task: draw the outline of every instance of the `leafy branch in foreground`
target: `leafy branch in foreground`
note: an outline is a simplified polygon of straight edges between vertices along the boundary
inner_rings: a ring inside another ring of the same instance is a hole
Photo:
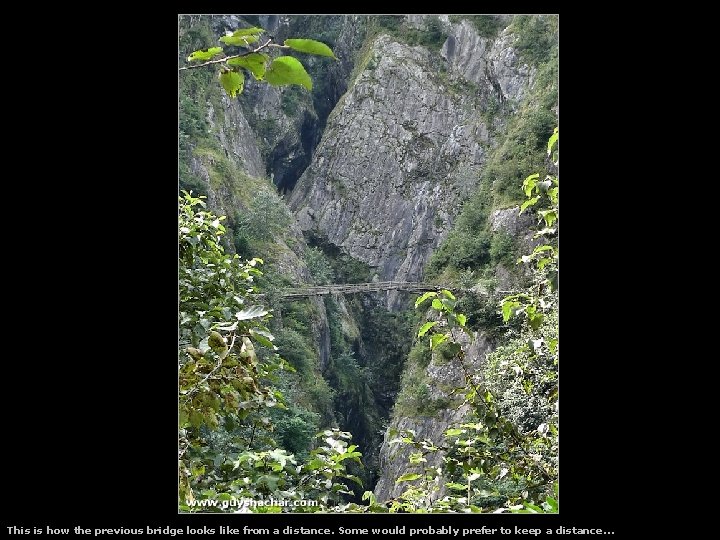
[[[185,192],[179,199],[179,345],[178,370],[179,394],[179,509],[184,512],[234,512],[242,499],[275,499],[317,501],[317,506],[259,506],[244,510],[254,512],[317,512],[337,508],[350,493],[348,482],[361,483],[360,479],[345,470],[346,459],[362,465],[356,445],[349,444],[350,433],[328,428],[318,435],[319,440],[305,463],[278,446],[271,435],[274,429],[269,413],[270,409],[286,409],[283,395],[275,385],[280,370],[295,370],[277,354],[273,336],[266,325],[271,313],[259,301],[255,284],[262,259],[241,260],[238,255],[226,254],[219,240],[225,233],[224,218],[206,210],[204,198]]]
[[[257,81],[264,81],[274,86],[290,85],[295,84],[312,91],[312,81],[301,61],[291,56],[279,56],[272,59],[267,53],[271,48],[292,50],[298,52],[337,59],[330,47],[319,41],[308,39],[286,39],[283,44],[272,43],[272,38],[268,38],[261,45],[256,46],[265,30],[258,27],[252,27],[229,32],[218,40],[227,46],[238,49],[242,52],[228,54],[224,48],[219,46],[194,51],[187,58],[188,62],[202,62],[202,63],[180,67],[180,71],[220,64],[220,69],[218,75],[220,84],[231,98],[243,92],[245,81],[245,71],[249,72]]]

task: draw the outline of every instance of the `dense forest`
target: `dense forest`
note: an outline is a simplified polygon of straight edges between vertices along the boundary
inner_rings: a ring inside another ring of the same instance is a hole
[[[558,513],[558,226],[559,222],[558,19],[555,15],[429,15],[383,16],[184,15],[179,17],[178,84],[179,469],[179,512],[475,512]]]

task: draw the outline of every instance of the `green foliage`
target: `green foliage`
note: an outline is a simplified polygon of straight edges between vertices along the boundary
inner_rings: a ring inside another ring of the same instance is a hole
[[[451,399],[443,396],[432,398],[429,386],[431,382],[426,370],[433,358],[432,351],[427,340],[416,340],[408,355],[400,386],[401,390],[397,397],[394,410],[394,417],[410,417],[431,416],[451,405]]]
[[[539,65],[536,83],[524,104],[507,122],[507,134],[500,145],[492,150],[478,181],[478,188],[464,204],[453,228],[439,248],[431,257],[425,273],[430,278],[445,283],[461,272],[490,270],[500,261],[506,266],[515,255],[514,245],[505,238],[494,238],[505,233],[491,232],[489,218],[494,210],[526,203],[527,199],[521,186],[529,170],[539,170],[545,163],[548,138],[552,135],[557,118],[552,109],[557,105],[557,85],[558,69],[557,44],[554,43],[548,58]],[[501,251],[503,247],[510,248],[508,252]],[[552,27],[548,26],[545,31],[552,32]]]
[[[195,51],[187,58],[188,62],[197,61],[204,61],[209,60],[215,56],[216,56],[224,51],[221,47],[212,47],[204,51],[202,50]]]
[[[306,250],[304,259],[312,278],[312,283],[316,285],[324,285],[332,283],[334,280],[334,270],[328,258],[323,251],[316,247],[313,247]]]
[[[231,98],[233,98],[241,93],[244,87],[244,76],[242,72],[222,69],[219,74],[219,79],[222,86]]]
[[[212,93],[221,94],[218,86],[212,82],[212,74],[203,70],[192,70],[179,79],[179,92],[180,96],[178,113],[179,119],[179,188],[197,193],[207,193],[207,187],[202,180],[191,172],[191,163],[193,155],[193,147],[208,138],[209,130],[209,124],[207,120],[207,109],[205,104],[216,97]],[[192,40],[196,43],[203,34],[196,31],[184,34],[180,41]]]
[[[492,264],[501,263],[509,267],[515,263],[517,249],[515,237],[503,231],[497,231],[492,237],[490,242],[489,255]]]
[[[251,199],[247,207],[237,210],[233,221],[235,233],[234,243],[238,254],[249,254],[253,252],[264,251],[271,242],[289,229],[292,218],[287,207],[275,190],[268,185],[268,189],[259,189],[250,195]],[[215,169],[220,162],[215,162]]]
[[[523,316],[535,331],[542,325],[545,313],[554,308],[558,286],[558,247],[555,238],[558,232],[559,204],[559,177],[548,174],[541,182],[539,173],[527,177],[523,184],[523,189],[529,203],[526,207],[537,205],[546,209],[538,211],[539,230],[535,233],[535,238],[542,238],[550,242],[536,246],[531,253],[520,258],[517,263],[532,265],[531,271],[533,275],[534,286],[532,290],[507,296],[501,302],[504,322],[515,316]],[[556,127],[547,147],[547,154],[553,158],[553,166],[557,168],[559,158],[555,147],[559,145],[559,132]]]
[[[322,56],[326,56],[337,59],[332,50],[324,43],[315,40],[307,39],[286,39],[284,44],[294,50],[301,52]]]
[[[379,27],[392,32],[396,31],[400,29],[404,22],[404,17],[400,15],[376,15],[372,20]]]
[[[537,65],[549,59],[552,53],[553,47],[557,41],[557,16],[553,15],[541,16],[517,15],[514,19],[512,24],[516,38],[515,46],[526,61],[533,65]]]
[[[411,26],[405,21],[403,16],[384,15],[372,17],[371,21],[379,31],[384,31],[400,41],[412,46],[420,45],[428,48],[436,52],[439,52],[447,38],[447,34],[444,30],[437,16],[430,16],[427,21],[425,29],[419,29]]]
[[[222,223],[224,219],[204,210],[204,201],[186,192],[179,200],[179,308],[180,336],[179,381],[180,396],[179,421],[181,450],[180,471],[181,499],[192,499],[198,477],[196,461],[206,443],[202,429],[218,430],[222,424],[262,423],[259,411],[267,407],[284,406],[282,398],[271,385],[275,371],[285,368],[285,362],[274,353],[265,360],[258,358],[254,337],[260,333],[272,349],[272,337],[264,323],[269,317],[268,311],[253,302],[253,277],[261,274],[256,265],[263,263],[259,258],[242,263],[237,256],[226,255],[218,239],[226,232]]]
[[[185,66],[181,70],[216,64],[220,66],[219,77],[220,84],[228,95],[233,98],[242,93],[244,86],[244,70],[250,72],[257,81],[266,82],[274,86],[291,85],[300,85],[312,91],[312,80],[299,60],[290,56],[281,56],[274,58],[259,51],[274,48],[290,49],[298,52],[337,59],[330,47],[319,41],[308,39],[287,39],[284,45],[272,44],[272,38],[268,38],[263,44],[257,45],[266,30],[258,27],[252,27],[237,30],[219,38],[220,42],[229,47],[237,47],[246,50],[236,54],[229,54],[221,47],[212,47],[194,51],[186,58],[189,63],[204,61],[204,64]]]
[[[252,27],[250,28],[237,30],[229,35],[224,36],[218,39],[227,45],[245,47],[258,41],[260,36],[264,31],[263,29],[256,27]]]
[[[295,84],[303,86],[308,90],[312,90],[312,82],[310,77],[301,63],[295,58],[288,56],[282,56],[273,60],[266,72],[265,77],[268,83],[274,86],[288,85]]]
[[[449,20],[454,23],[460,22],[462,19],[468,20],[473,24],[478,33],[481,37],[492,38],[496,37],[503,28],[504,25],[501,19],[496,15],[449,15]]]
[[[305,460],[320,427],[320,415],[296,405],[290,405],[286,411],[280,412],[274,420],[275,428],[275,436],[282,447],[296,456],[298,460]]]
[[[252,53],[245,56],[229,59],[226,63],[231,66],[237,66],[245,68],[253,75],[256,80],[261,80],[266,72],[266,68],[269,58],[266,54],[260,53]]]
[[[308,244],[312,247],[319,248],[326,256],[334,275],[335,282],[340,283],[362,283],[370,281],[372,277],[371,269],[367,264],[342,251],[338,246],[328,242],[325,238],[309,233],[307,238]]]
[[[305,337],[295,330],[291,328],[283,328],[277,332],[277,339],[275,344],[278,348],[278,353],[284,358],[302,375],[309,375],[314,366],[317,355],[307,341]]]
[[[488,219],[491,209],[491,197],[487,184],[481,184],[480,188],[476,194],[464,203],[462,210],[453,229],[447,239],[431,257],[427,271],[428,277],[434,277],[449,269],[480,268],[490,263],[490,248],[492,235],[488,230]]]
[[[346,470],[345,461],[360,463],[360,454],[354,445],[347,445],[351,434],[329,429],[320,434],[322,442],[307,455],[313,432],[317,429],[318,415],[294,405],[278,423],[276,433],[285,447],[278,449],[272,435],[274,410],[286,408],[283,394],[272,384],[280,381],[281,370],[294,371],[275,351],[274,338],[265,325],[270,316],[269,311],[257,302],[254,278],[262,276],[257,267],[263,260],[257,259],[242,262],[237,255],[227,255],[219,241],[225,231],[224,218],[206,210],[203,199],[186,193],[179,199],[179,293],[180,297],[179,414],[179,489],[181,511],[234,511],[231,501],[272,498],[290,500],[310,499],[321,502],[317,507],[291,507],[295,511],[322,511],[337,507],[350,492],[348,486],[361,481]],[[288,331],[283,335],[284,347],[294,353],[293,335]],[[288,511],[281,507],[251,507],[251,511],[271,512]],[[291,453],[296,451],[308,460],[304,463]],[[209,499],[217,501],[213,507],[202,503]]]

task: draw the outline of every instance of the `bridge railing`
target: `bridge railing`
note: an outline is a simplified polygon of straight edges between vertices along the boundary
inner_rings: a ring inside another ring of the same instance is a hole
[[[415,292],[433,291],[442,289],[443,287],[417,282],[386,281],[388,282],[374,282],[351,284],[340,284],[291,288],[284,289],[280,295],[285,298],[307,297],[334,294],[349,294],[361,292],[377,292],[391,290],[401,290]]]

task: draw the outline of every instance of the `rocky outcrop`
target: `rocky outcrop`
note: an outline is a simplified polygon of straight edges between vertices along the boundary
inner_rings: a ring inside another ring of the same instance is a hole
[[[468,412],[467,406],[461,404],[453,393],[453,389],[465,387],[464,372],[481,372],[487,354],[492,351],[491,341],[483,334],[476,333],[471,343],[465,334],[458,333],[455,338],[463,347],[465,355],[464,368],[457,358],[450,361],[443,361],[441,355],[435,353],[432,360],[425,370],[431,382],[428,386],[428,399],[433,401],[442,400],[455,404],[442,409],[431,416],[407,417],[394,417],[387,430],[380,451],[381,476],[374,490],[375,495],[379,500],[384,501],[398,496],[407,488],[407,484],[396,484],[395,479],[408,472],[421,472],[426,467],[435,467],[442,466],[443,452],[431,453],[426,455],[427,462],[422,465],[422,469],[409,464],[410,454],[416,450],[410,445],[390,442],[404,430],[413,430],[417,441],[428,440],[438,445],[443,442],[443,433],[449,426],[462,421]],[[441,482],[439,491],[433,496],[442,497],[445,493],[444,483]]]
[[[432,401],[443,400],[451,404],[430,416],[408,417],[394,416],[387,429],[380,451],[381,475],[374,491],[377,498],[382,501],[398,496],[406,489],[406,485],[395,483],[395,479],[408,472],[422,472],[409,465],[409,456],[414,449],[408,445],[391,443],[403,429],[415,431],[415,440],[428,439],[440,447],[444,431],[453,425],[462,422],[468,413],[468,409],[453,397],[452,390],[464,386],[465,373],[482,374],[485,360],[494,349],[494,344],[483,332],[475,333],[471,342],[464,333],[457,332],[453,338],[463,345],[464,367],[457,358],[446,362],[436,352],[425,371],[428,381],[428,399]],[[490,215],[490,229],[494,232],[504,232],[517,239],[522,253],[530,252],[540,241],[533,238],[534,219],[527,214],[519,214],[519,206],[496,210]],[[501,263],[495,269],[498,289],[510,289],[517,284],[519,274],[509,272]],[[422,466],[433,467],[442,466],[442,452],[426,455],[428,461]],[[444,482],[440,482],[439,489],[433,496],[440,499],[445,493]]]
[[[373,267],[381,280],[419,281],[430,255],[450,230],[462,202],[473,189],[490,147],[495,143],[480,112],[487,97],[498,86],[505,99],[519,100],[528,81],[528,68],[518,63],[509,45],[510,37],[504,33],[495,41],[479,37],[471,25],[465,21],[455,25],[443,48],[444,59],[424,47],[411,47],[382,34],[371,44],[355,80],[332,114],[311,162],[288,200],[302,229],[323,237],[354,257]],[[396,299],[390,294],[389,306],[397,305]],[[471,80],[475,86],[462,84],[462,80]]]
[[[314,88],[312,94],[298,87],[276,87],[251,80],[247,80],[244,102],[246,113],[256,128],[268,172],[282,193],[293,189],[298,179],[310,162],[325,125],[327,117],[347,87],[347,82],[354,65],[355,51],[361,46],[365,17],[353,16],[327,16],[322,27],[338,59],[337,61],[303,54],[302,61],[313,81]],[[307,35],[309,25],[317,25],[317,17],[261,16],[259,21],[280,44],[287,38]]]
[[[460,74],[462,78],[477,85],[481,92],[491,92],[502,104],[509,100],[516,105],[521,101],[534,73],[530,67],[519,60],[517,52],[513,46],[515,37],[508,28],[502,31],[497,39],[480,37],[472,24],[466,19],[452,26],[448,38],[443,46],[441,54],[448,62],[453,70]]]

